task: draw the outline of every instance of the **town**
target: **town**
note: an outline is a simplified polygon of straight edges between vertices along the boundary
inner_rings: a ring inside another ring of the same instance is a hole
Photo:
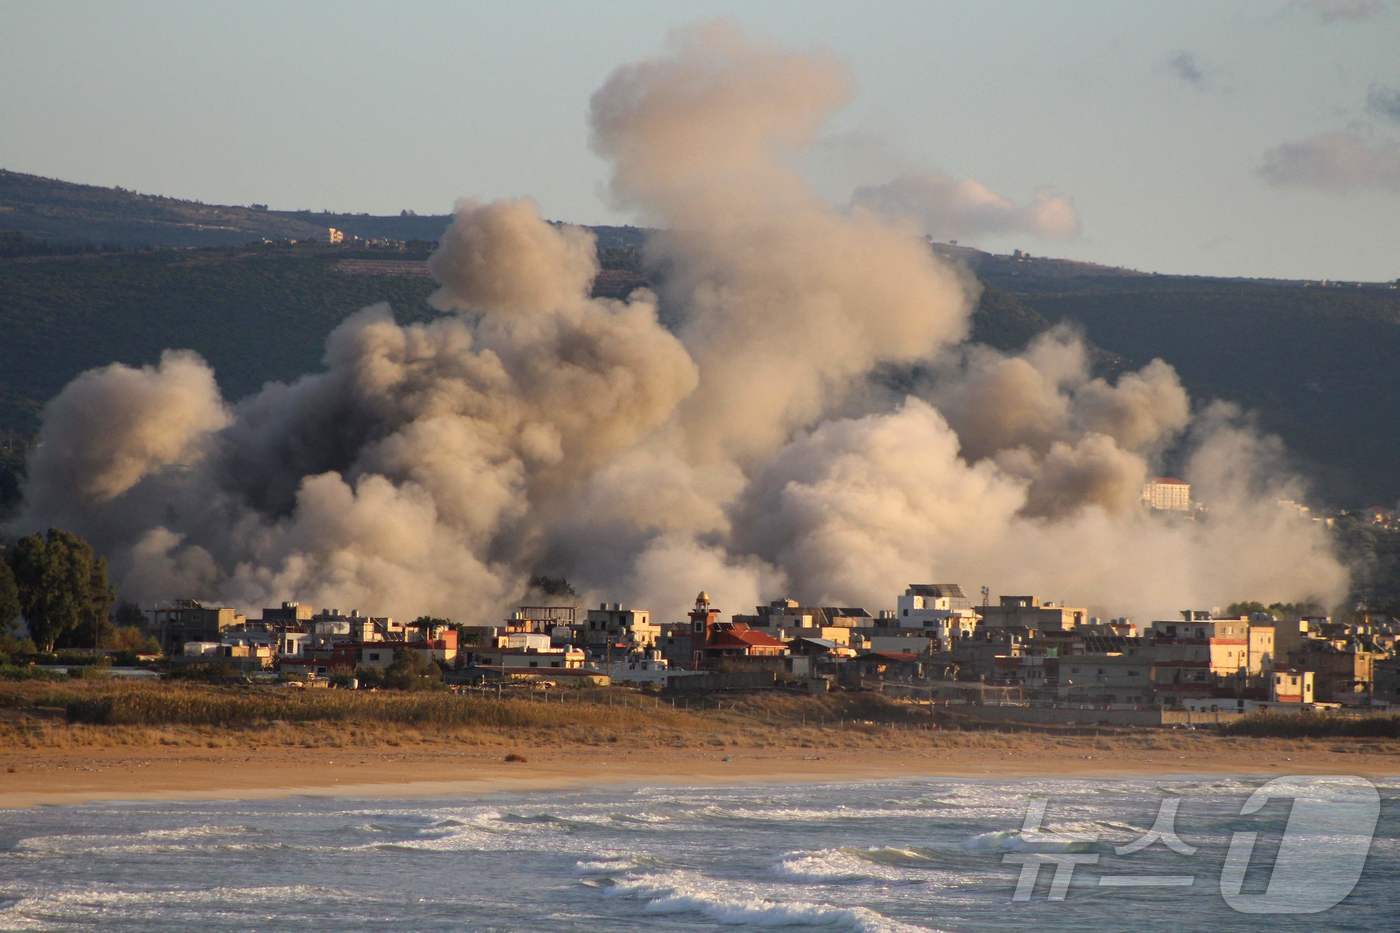
[[[725,612],[702,590],[684,618],[657,619],[649,608],[605,602],[586,608],[564,578],[536,577],[529,591],[538,598],[490,624],[421,616],[412,621],[287,599],[253,617],[230,605],[188,597],[143,607],[124,602],[105,625],[114,643],[102,644],[103,624],[75,621],[63,639],[64,653],[31,650],[29,667],[0,667],[14,677],[27,671],[79,675],[87,671],[252,685],[366,690],[429,687],[525,696],[574,688],[620,688],[689,701],[747,692],[778,691],[800,695],[872,690],[890,700],[956,711],[966,722],[1146,726],[1224,723],[1252,714],[1318,713],[1346,717],[1393,711],[1400,702],[1400,617],[1358,605],[1337,619],[1316,605],[1241,602],[1222,608],[1184,608],[1168,619],[1099,618],[1084,607],[1031,594],[1001,595],[982,585],[972,599],[959,582],[908,584],[893,596],[894,608],[810,604],[787,596]],[[1143,484],[1141,506],[1162,521],[1191,521],[1204,508],[1180,479],[1160,477]],[[48,559],[61,561],[64,546],[97,559],[80,538],[51,530]],[[52,578],[31,571],[27,603],[40,610]],[[1294,501],[1280,500],[1279,507],[1325,522]],[[1379,527],[1394,517],[1380,508],[1366,518]],[[74,598],[109,600],[80,586]],[[11,638],[9,654],[25,658]]]
[[[448,686],[519,690],[614,685],[683,695],[773,689],[813,692],[864,689],[935,704],[977,707],[979,717],[1002,721],[1156,724],[1219,721],[1252,712],[1381,710],[1400,700],[1400,658],[1395,657],[1397,622],[1363,614],[1361,621],[1342,623],[1321,615],[1279,619],[1262,609],[1237,615],[1193,608],[1139,628],[1126,619],[1100,620],[1081,608],[1024,594],[974,603],[956,583],[908,584],[893,610],[806,605],[787,597],[726,617],[707,592],[698,593],[686,620],[657,622],[649,610],[609,602],[584,610],[570,602],[520,607],[496,625],[459,625],[429,618],[410,622],[288,601],[251,620],[229,608],[186,598],[148,610],[162,647],[174,667],[217,664],[258,681],[313,686],[377,687],[394,667],[437,672]]]

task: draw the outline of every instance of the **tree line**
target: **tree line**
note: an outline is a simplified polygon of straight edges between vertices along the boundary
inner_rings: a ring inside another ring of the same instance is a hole
[[[60,648],[100,648],[105,633],[110,641],[114,631],[108,616],[116,600],[109,582],[106,559],[95,553],[90,544],[78,535],[59,529],[50,529],[45,533],[27,535],[6,550],[0,560],[0,635],[12,638],[16,623],[23,618],[36,651],[48,653]]]

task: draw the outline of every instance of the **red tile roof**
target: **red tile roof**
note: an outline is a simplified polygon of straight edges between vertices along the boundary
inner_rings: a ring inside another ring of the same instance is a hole
[[[769,647],[776,648],[787,648],[786,643],[764,633],[745,628],[736,627],[715,632],[706,647],[729,648]]]

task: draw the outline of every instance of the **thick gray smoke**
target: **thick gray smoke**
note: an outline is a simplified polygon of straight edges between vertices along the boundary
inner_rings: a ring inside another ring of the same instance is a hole
[[[1056,330],[1014,357],[962,344],[977,283],[934,257],[912,229],[858,206],[840,211],[815,196],[791,165],[849,94],[849,76],[831,57],[773,49],[720,22],[676,33],[665,55],[618,69],[592,98],[593,146],[613,164],[612,196],[666,231],[647,246],[662,292],[637,291],[625,303],[588,297],[598,267],[591,233],[546,223],[530,201],[462,202],[429,267],[440,286],[431,302],[446,315],[430,324],[398,325],[385,306],[356,312],[328,337],[323,370],[228,404],[207,365],[190,353],[168,353],[157,367],[112,366],[81,375],[48,405],[18,529],[63,525],[87,535],[110,556],[123,595],[147,601],[191,594],[254,609],[288,598],[407,616],[428,613],[475,621],[499,619],[535,572],[564,573],[592,599],[624,599],[672,618],[704,587],[732,611],[781,595],[881,608],[908,582],[936,578],[1088,602],[1096,611],[1148,615],[1238,598],[1338,597],[1346,579],[1318,533],[1276,508],[1275,450],[1230,409],[1215,407],[1196,417],[1173,369],[1159,361],[1110,383],[1091,376],[1081,341]],[[1137,506],[1141,485],[1170,445],[1184,441],[1193,452],[1187,476],[1215,509],[1204,522],[1160,523]],[[930,376],[911,396],[883,400],[868,378],[881,365],[928,362]]]

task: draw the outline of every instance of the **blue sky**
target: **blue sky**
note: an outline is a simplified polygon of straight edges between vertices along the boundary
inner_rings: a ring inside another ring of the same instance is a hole
[[[0,2],[0,168],[225,203],[266,202],[278,208],[446,212],[458,196],[532,195],[548,215],[580,222],[626,222],[601,193],[608,169],[587,148],[588,97],[615,66],[659,51],[670,28],[723,14],[784,45],[833,49],[856,76],[857,94],[805,166],[822,193],[843,204],[855,188],[918,172],[975,182],[1016,206],[1050,194],[1072,204],[1078,232],[1049,235],[1032,223],[970,229],[962,241],[1170,272],[1373,279],[1400,277],[1400,2],[1390,0],[1213,2],[743,3],[590,2],[562,4],[175,2]]]

